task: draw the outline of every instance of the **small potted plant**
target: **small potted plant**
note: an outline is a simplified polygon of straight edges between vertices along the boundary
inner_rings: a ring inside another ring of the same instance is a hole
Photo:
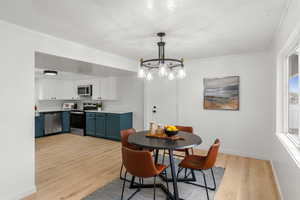
[[[102,111],[102,102],[98,103],[97,104],[96,107],[97,105],[97,110],[100,111]]]

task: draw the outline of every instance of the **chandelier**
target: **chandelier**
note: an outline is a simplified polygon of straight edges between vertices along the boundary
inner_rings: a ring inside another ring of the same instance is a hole
[[[138,77],[140,78],[144,78],[147,80],[152,80],[153,78],[153,74],[157,72],[160,77],[166,77],[170,80],[174,80],[175,78],[179,78],[181,79],[185,77],[186,73],[184,67],[184,62],[183,58],[179,60],[180,59],[165,58],[165,44],[167,44],[163,41],[163,37],[166,35],[164,32],[160,32],[156,34],[160,39],[161,40],[157,43],[158,47],[158,58],[150,59],[146,60],[142,59],[140,59],[140,67],[138,73]]]

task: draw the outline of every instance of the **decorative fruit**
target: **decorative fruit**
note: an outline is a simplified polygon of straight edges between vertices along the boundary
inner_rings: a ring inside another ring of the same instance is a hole
[[[165,128],[165,130],[170,131],[178,131],[178,129],[174,126],[170,125],[166,125]]]

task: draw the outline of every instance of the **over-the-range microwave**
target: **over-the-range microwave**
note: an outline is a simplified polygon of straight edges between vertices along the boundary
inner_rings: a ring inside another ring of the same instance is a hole
[[[81,85],[77,87],[77,92],[78,96],[85,97],[93,96],[92,95],[92,85]]]

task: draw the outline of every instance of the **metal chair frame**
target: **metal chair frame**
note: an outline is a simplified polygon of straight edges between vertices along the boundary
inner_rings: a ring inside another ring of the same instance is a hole
[[[207,186],[206,178],[206,174],[202,171],[204,170],[193,170],[194,171],[199,171],[201,172],[203,176],[204,182],[205,185],[203,185],[187,181],[184,181],[184,183],[194,185],[200,187],[207,189],[206,190],[207,199],[209,200],[209,196],[208,191],[209,190],[215,191],[216,189],[216,183],[214,174],[213,169],[214,168],[210,168],[211,174],[212,174],[213,182],[214,183],[213,187],[211,187]],[[177,175],[177,179],[179,175],[184,168],[185,170],[185,178],[187,178],[191,173],[192,172],[192,169],[190,169],[191,171],[188,175],[187,172],[187,168],[185,168],[179,167]]]
[[[141,191],[141,188],[144,184],[143,178],[139,178],[139,183],[134,183],[138,186],[136,191],[132,193],[128,199],[126,200],[129,200],[133,198],[137,193]],[[123,200],[124,194],[125,184],[126,182],[130,182],[132,181],[128,181],[127,176],[127,170],[125,173],[125,177],[123,179],[123,184],[122,189],[121,200]],[[154,178],[154,182],[153,186],[154,184],[153,191],[153,199],[155,200],[156,198],[156,180],[157,176],[152,177]],[[167,180],[167,168],[161,173],[164,174],[164,175]],[[167,181],[166,183],[168,192],[169,192],[169,186]]]

